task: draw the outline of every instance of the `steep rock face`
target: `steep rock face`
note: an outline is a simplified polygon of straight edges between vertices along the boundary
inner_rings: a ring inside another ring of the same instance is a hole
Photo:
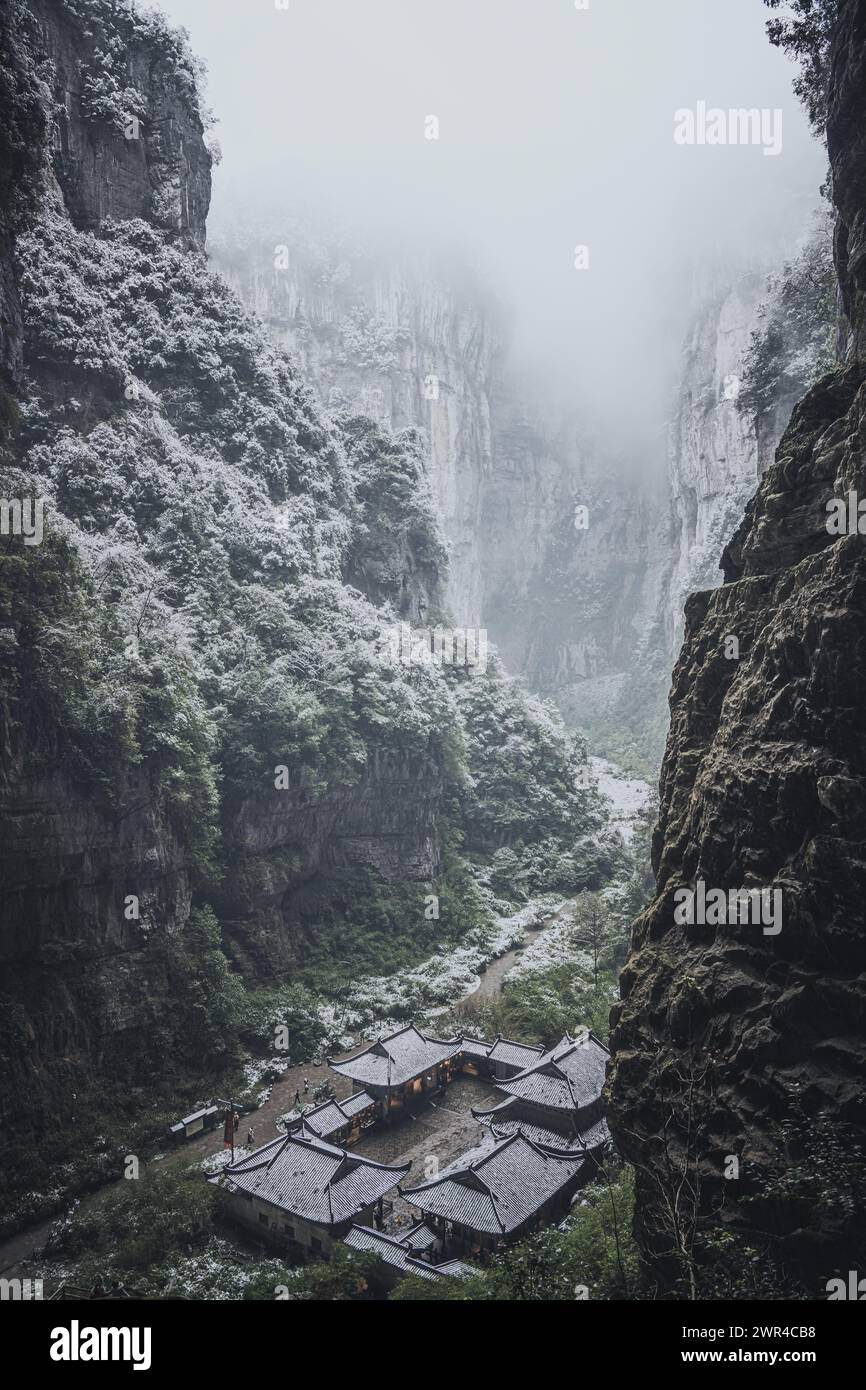
[[[31,0],[31,8],[38,27],[38,60],[49,64],[52,97],[56,105],[52,138],[51,165],[71,220],[79,227],[95,227],[108,218],[143,218],[203,245],[211,189],[211,157],[205,145],[194,72],[169,29],[158,22],[121,10],[118,38],[106,37],[98,5],[86,0],[56,4],[46,0]]]
[[[738,400],[745,360],[767,296],[766,274],[752,273],[698,314],[685,345],[675,413],[670,427],[668,472],[672,520],[672,569],[664,584],[663,600],[665,637],[671,661],[677,657],[682,637],[683,609],[686,596],[694,590],[712,587],[721,581],[719,556],[735,529],[763,471],[767,468],[795,403],[795,398],[776,399],[759,432],[754,415],[741,410]]]
[[[502,334],[495,305],[480,300],[477,285],[463,290],[442,266],[410,266],[398,256],[389,265],[335,239],[312,240],[308,229],[293,227],[290,233],[275,219],[271,236],[259,227],[254,234],[228,220],[209,236],[209,250],[222,274],[267,326],[275,343],[293,353],[325,408],[363,413],[397,431],[419,426],[427,438],[427,470],[449,551],[445,604],[457,623],[474,626],[483,622],[484,597],[480,554],[482,498],[491,467],[491,396]]]
[[[187,57],[163,27],[121,4],[110,12],[120,31],[121,66],[93,0],[16,7],[10,30],[20,71],[21,130],[46,142],[9,182],[21,229],[16,260],[10,223],[3,266],[16,319],[3,345],[7,379],[22,401],[21,421],[3,454],[3,496],[47,495],[45,541],[29,550],[15,536],[0,567],[0,634],[4,655],[0,701],[0,818],[3,846],[0,935],[5,1017],[0,1116],[19,1135],[68,1113],[74,1095],[105,1075],[132,1084],[156,1084],[184,1064],[194,1072],[215,1060],[184,1052],[190,959],[184,954],[194,892],[224,911],[227,943],[251,977],[268,978],[305,956],[320,912],[363,895],[369,878],[422,888],[439,870],[443,750],[451,717],[443,684],[426,675],[414,683],[372,659],[387,618],[342,581],[364,588],[413,619],[439,609],[442,559],[412,452],[372,444],[350,484],[347,452],[361,445],[323,422],[309,394],[224,286],[210,281],[202,253],[210,165]],[[374,465],[388,469],[390,512],[377,511]],[[216,889],[207,860],[217,842],[229,865]],[[128,140],[116,126],[131,107],[140,114],[139,137]],[[236,633],[240,646],[221,669],[206,664]],[[291,788],[275,791],[274,764],[291,765]],[[40,206],[23,184],[42,173]],[[324,738],[334,753],[327,765],[314,741]],[[218,813],[215,783],[225,776]]]
[[[384,749],[373,757],[358,786],[330,788],[324,795],[312,795],[303,783],[265,798],[247,798],[233,811],[227,857],[237,867],[217,899],[235,959],[249,978],[278,978],[301,959],[315,938],[324,905],[359,894],[358,870],[368,869],[376,882],[396,885],[434,880],[440,871],[441,857],[439,822],[444,774],[435,756],[417,756]]]
[[[664,492],[661,480],[628,468],[627,460],[608,461],[602,446],[587,439],[582,422],[539,400],[529,403],[514,382],[505,377],[496,399],[493,471],[483,513],[483,550],[487,619],[508,664],[525,673],[532,686],[555,699],[568,718],[604,740],[619,720],[618,702],[628,684],[639,679],[652,647],[668,550]]]
[[[140,1078],[159,1062],[152,1034],[171,1028],[173,1004],[168,960],[161,950],[148,949],[149,940],[178,937],[189,913],[191,898],[190,870],[185,846],[165,816],[152,772],[126,774],[108,797],[70,775],[63,743],[44,736],[24,741],[10,726],[5,709],[0,798],[3,832],[0,907],[0,955],[5,1023],[0,1115],[5,1128],[39,1127],[64,1110],[73,1093],[104,1072]],[[134,920],[126,910],[131,892],[139,899]]]
[[[692,589],[722,582],[718,560],[760,478],[796,397],[775,397],[760,421],[737,407],[737,391],[767,292],[765,272],[755,272],[705,301],[686,343],[665,461],[613,459],[539,379],[515,368],[503,313],[466,271],[452,264],[387,264],[336,233],[315,235],[311,225],[264,214],[253,230],[227,212],[209,237],[209,250],[223,273],[268,326],[272,338],[295,355],[304,374],[328,409],[361,411],[397,430],[413,425],[423,431],[428,474],[451,558],[445,605],[460,623],[484,625],[510,668],[556,702],[570,721],[586,729],[598,745],[653,765],[663,751],[669,671],[681,641],[683,600]],[[585,530],[575,523],[580,505],[589,513]]]
[[[662,775],[660,821],[654,840],[657,896],[637,922],[613,1017],[611,1093],[617,1142],[638,1171],[638,1235],[649,1256],[670,1256],[677,1241],[670,1215],[674,1188],[683,1194],[680,1230],[716,1217],[746,1230],[769,1232],[777,1251],[815,1294],[856,1248],[863,1231],[841,1202],[778,1204],[767,1196],[772,1176],[793,1159],[780,1125],[805,1114],[810,1129],[865,1125],[864,924],[866,805],[866,736],[861,715],[866,655],[863,632],[866,573],[862,536],[828,534],[826,502],[866,488],[866,395],[862,358],[856,355],[850,366],[822,380],[800,404],[724,558],[725,586],[691,597],[671,698],[672,721]],[[834,45],[829,140],[840,225],[838,266],[856,345],[864,343],[857,247],[866,209],[866,149],[864,145],[866,16],[864,0],[843,0]],[[782,930],[766,933],[761,925],[685,926],[674,922],[675,890],[701,881],[709,888],[771,887],[782,892]],[[740,1181],[724,1181],[726,1154],[741,1159]],[[739,640],[738,660],[725,647],[730,635]]]

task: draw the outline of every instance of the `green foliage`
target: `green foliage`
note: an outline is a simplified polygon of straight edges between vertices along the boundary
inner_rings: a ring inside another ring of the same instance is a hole
[[[509,896],[517,883],[522,870],[522,863],[520,855],[512,848],[504,846],[496,850],[490,862],[489,882],[495,891],[504,897]]]
[[[465,742],[469,781],[465,804],[468,848],[492,850],[505,846],[537,845],[551,837],[561,844],[574,842],[579,834],[603,828],[605,816],[596,794],[577,785],[586,762],[586,746],[578,736],[567,733],[554,706],[529,695],[518,679],[508,677],[496,655],[491,656],[486,672],[468,676],[456,683],[457,700],[465,725]]]
[[[47,524],[43,543],[32,547],[8,544],[0,557],[0,636],[4,657],[0,681],[0,698],[6,700],[13,724],[56,730],[54,755],[68,769],[97,786],[108,802],[120,804],[134,769],[144,762],[154,788],[202,868],[211,865],[217,793],[212,763],[213,731],[187,659],[155,630],[133,661],[127,658],[124,633],[113,609],[97,601],[93,584],[66,535]],[[12,483],[4,476],[5,495],[34,490],[33,483]]]
[[[188,1064],[205,1056],[216,1069],[226,1068],[237,1055],[237,1038],[245,1006],[245,989],[242,981],[231,969],[222,948],[221,929],[211,907],[193,909],[181,935],[165,939],[170,974],[171,994],[179,1000],[177,1040],[176,1045]]]
[[[408,573],[416,583],[423,579],[425,592],[437,599],[439,584],[447,569],[447,555],[426,466],[423,435],[416,429],[406,429],[394,437],[368,416],[335,416],[342,429],[356,483],[356,497],[360,511],[346,565],[346,577],[377,603],[391,603],[397,612],[401,612]],[[436,622],[443,616],[434,605],[427,621]]]
[[[383,1301],[391,1282],[389,1269],[378,1256],[368,1252],[356,1251],[339,1244],[333,1250],[327,1262],[311,1263],[292,1273],[286,1283],[289,1301]],[[273,1297],[273,1290],[268,1294],[266,1287],[260,1292],[251,1292],[248,1297]]]
[[[759,417],[770,412],[782,400],[801,397],[817,379],[835,366],[836,278],[832,254],[832,239],[829,227],[823,225],[798,257],[768,282],[768,298],[762,310],[763,323],[761,328],[753,332],[751,344],[745,359],[742,385],[737,401],[739,410]]]
[[[237,1024],[241,1037],[259,1052],[273,1052],[276,1029],[282,1025],[288,1029],[291,1060],[295,1063],[309,1061],[320,1054],[326,1039],[326,1030],[319,1017],[319,1004],[317,998],[300,982],[246,992],[240,1002]]]
[[[43,73],[33,54],[35,21],[28,7],[20,0],[8,0],[0,17],[0,217],[10,233],[18,232],[34,207],[47,134],[45,107],[47,96]]]
[[[830,72],[830,46],[839,0],[763,0],[773,10],[784,8],[785,14],[767,21],[767,33],[773,45],[782,49],[800,65],[800,73],[793,83],[794,91],[803,104],[815,134],[823,135],[827,113],[827,95]]]
[[[434,1283],[411,1276],[399,1282],[390,1297],[397,1301],[555,1301],[635,1299],[641,1295],[638,1253],[631,1235],[634,1196],[632,1171],[625,1168],[611,1174],[610,1182],[600,1179],[582,1191],[562,1230],[548,1229],[540,1232],[506,1252],[489,1267],[468,1278]]]
[[[339,999],[363,976],[389,974],[411,967],[438,948],[457,944],[470,930],[489,919],[476,882],[449,840],[446,823],[442,868],[434,890],[439,899],[439,919],[429,919],[425,914],[425,899],[433,889],[425,883],[390,884],[370,874],[354,876],[346,894],[326,897],[317,905],[315,934],[309,942],[300,975],[306,984],[326,997]],[[420,1006],[417,997],[406,997],[406,1018]]]
[[[342,364],[351,363],[354,368],[370,368],[383,373],[389,372],[398,366],[397,350],[400,333],[387,321],[365,306],[354,304],[339,324],[340,348],[337,359]]]
[[[200,1168],[171,1165],[158,1169],[151,1165],[136,1180],[121,1180],[96,1203],[85,1204],[53,1227],[47,1245],[48,1256],[60,1255],[76,1260],[79,1276],[99,1277],[105,1284],[120,1274],[143,1271],[208,1236],[218,1200],[216,1189],[204,1180]]]
[[[600,972],[598,985],[587,979],[587,967],[580,963],[561,963],[521,974],[505,982],[499,1019],[503,1035],[529,1041],[539,1041],[550,1047],[559,1041],[567,1031],[572,1033],[578,1025],[590,1027],[603,1041],[607,1038],[609,1013],[615,998],[615,978],[607,972]]]

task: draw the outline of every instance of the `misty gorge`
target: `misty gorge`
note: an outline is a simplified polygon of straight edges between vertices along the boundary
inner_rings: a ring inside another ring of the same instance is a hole
[[[4,0],[0,39],[0,1302],[88,1303],[51,1360],[128,1360],[146,1322],[148,1371],[183,1357],[177,1301],[205,1310],[257,1302],[550,1301],[653,1308],[663,1357],[704,1339],[731,1361],[823,1360],[823,1303],[862,1300],[866,1283],[866,922],[866,576],[858,496],[866,494],[866,0],[472,0],[159,0]],[[748,1303],[810,1304],[752,1318]]]

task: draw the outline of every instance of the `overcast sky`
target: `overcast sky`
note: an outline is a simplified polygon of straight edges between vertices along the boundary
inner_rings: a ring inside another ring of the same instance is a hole
[[[217,117],[223,161],[215,176],[214,211],[238,188],[284,199],[289,211],[302,196],[364,222],[464,247],[481,261],[502,296],[515,304],[521,344],[602,411],[640,414],[661,406],[695,275],[784,254],[816,206],[826,163],[791,92],[792,65],[765,38],[766,9],[760,0],[591,0],[584,11],[571,0],[290,0],[284,11],[272,0],[162,0],[161,9],[188,29],[194,49],[209,67],[207,98]],[[674,142],[674,112],[703,102],[712,107],[781,110],[781,153],[766,156],[761,145],[684,145]],[[574,269],[575,246],[589,248],[589,270]],[[428,116],[439,118],[439,140],[424,138]]]

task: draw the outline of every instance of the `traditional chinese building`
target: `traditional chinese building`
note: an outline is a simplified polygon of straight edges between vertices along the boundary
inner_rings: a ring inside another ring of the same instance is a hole
[[[305,1128],[327,1141],[341,1147],[354,1143],[377,1118],[377,1102],[365,1091],[360,1091],[341,1101],[330,1099],[305,1111],[298,1110],[290,1112],[285,1118],[286,1131],[293,1133]]]
[[[328,1254],[334,1243],[344,1237],[353,1223],[366,1225],[381,1216],[383,1199],[408,1172],[410,1165],[393,1166],[377,1163],[324,1141],[311,1131],[303,1129],[276,1139],[222,1170],[231,1215],[244,1227],[268,1243],[293,1253]]]
[[[437,1178],[413,1188],[400,1188],[403,1198],[422,1213],[426,1223],[441,1239],[448,1254],[485,1259],[510,1243],[524,1238],[541,1225],[554,1221],[567,1211],[571,1198],[580,1184],[586,1156],[583,1152],[552,1152],[540,1147],[519,1132],[469,1151],[446,1168]]]
[[[470,1267],[457,1260],[436,1262],[436,1253],[441,1243],[435,1233],[422,1222],[401,1236],[387,1234],[368,1227],[353,1224],[345,1238],[345,1244],[354,1249],[368,1251],[379,1256],[392,1269],[394,1284],[402,1276],[414,1274],[433,1283],[445,1277],[464,1277],[474,1272]]]
[[[464,1036],[461,1040],[461,1069],[466,1073],[494,1079],[508,1079],[529,1067],[540,1059],[544,1051],[544,1046],[517,1042],[497,1036],[493,1043]]]
[[[387,1116],[405,1105],[414,1097],[436,1090],[453,1077],[461,1047],[460,1039],[444,1040],[426,1037],[412,1024],[385,1037],[381,1037],[352,1056],[339,1060],[329,1059],[328,1064],[338,1074],[351,1078],[356,1092],[364,1090],[378,1103],[381,1115]]]
[[[567,1034],[556,1047],[545,1053],[530,1066],[508,1079],[497,1082],[499,1089],[506,1093],[506,1100],[490,1110],[473,1110],[473,1115],[499,1139],[519,1132],[549,1151],[577,1151],[597,1154],[610,1139],[604,1113],[603,1091],[608,1050],[592,1032],[588,1030],[574,1038]]]

